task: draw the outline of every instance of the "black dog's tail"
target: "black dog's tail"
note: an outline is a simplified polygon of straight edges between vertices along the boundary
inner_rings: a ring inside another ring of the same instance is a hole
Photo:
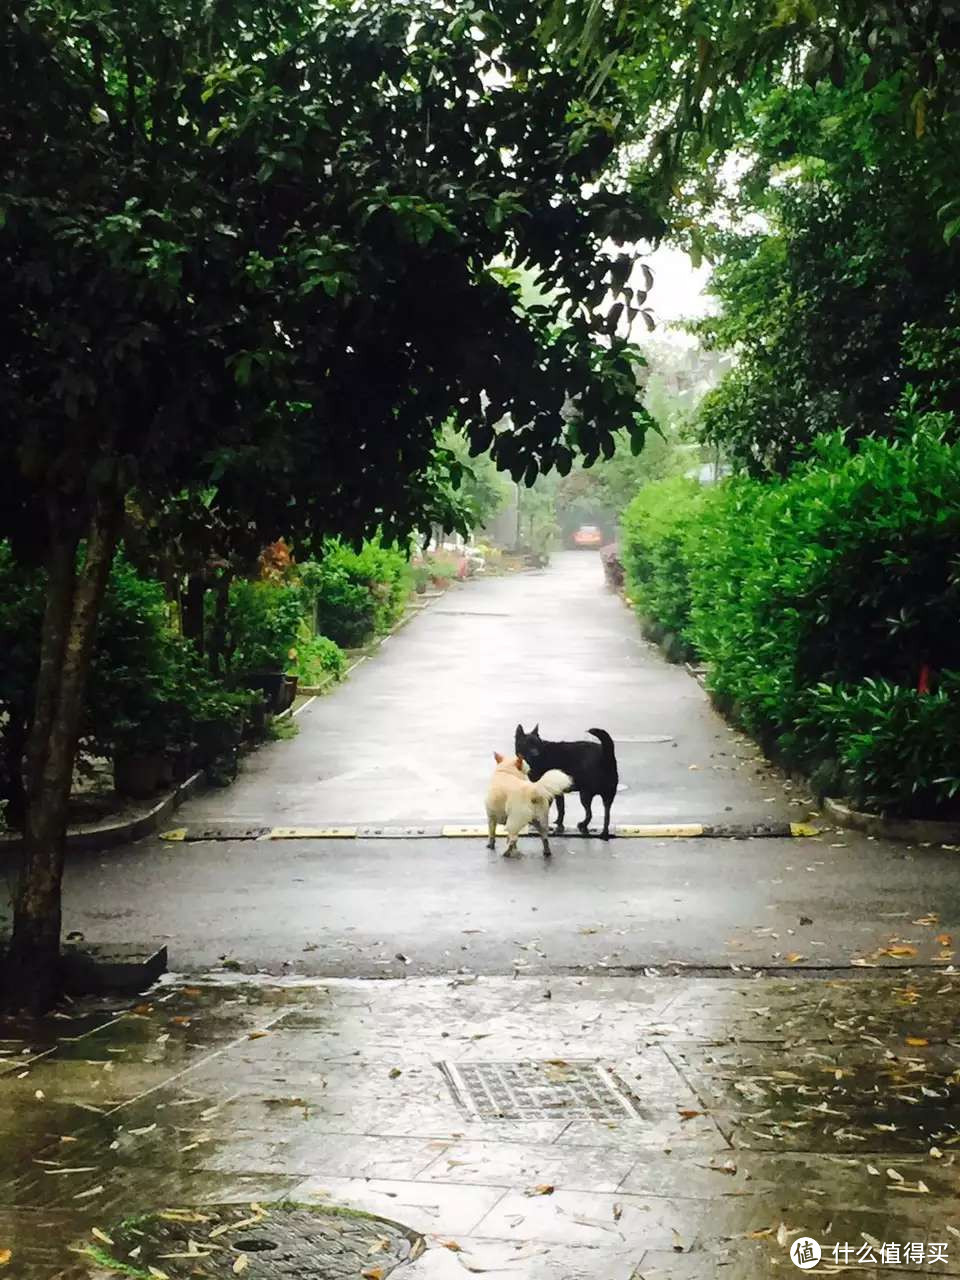
[[[598,739],[602,748],[604,759],[615,766],[616,762],[615,749],[613,741],[609,734],[605,730],[597,728],[591,728],[586,731]]]

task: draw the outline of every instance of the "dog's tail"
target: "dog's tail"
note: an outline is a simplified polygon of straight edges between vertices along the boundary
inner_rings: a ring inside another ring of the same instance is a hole
[[[593,728],[586,730],[589,734],[597,738],[600,743],[605,761],[613,765],[616,763],[615,750],[613,741],[609,734],[605,730],[597,728]]]
[[[570,789],[573,784],[573,777],[558,769],[548,770],[533,784],[535,788],[544,798],[551,800]]]

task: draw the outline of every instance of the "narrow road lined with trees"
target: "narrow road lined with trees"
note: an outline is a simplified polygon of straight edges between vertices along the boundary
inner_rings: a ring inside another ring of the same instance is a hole
[[[510,750],[515,725],[539,722],[544,736],[577,738],[592,724],[607,728],[616,741],[622,787],[613,809],[614,823],[809,821],[812,798],[768,766],[753,745],[721,720],[686,667],[671,665],[642,638],[634,616],[604,585],[598,556],[573,552],[559,554],[546,572],[479,580],[451,590],[394,637],[342,685],[303,710],[296,738],[266,746],[249,757],[236,784],[189,801],[171,822],[197,831],[222,829],[223,838],[179,843],[149,839],[123,851],[71,856],[66,877],[66,927],[107,942],[147,937],[166,942],[174,971],[194,971],[222,964],[279,972],[376,977],[405,974],[634,971],[653,966],[730,971],[730,966],[792,971],[951,963],[952,954],[936,937],[960,922],[955,851],[873,841],[814,818],[822,835],[789,839],[554,839],[554,858],[545,864],[535,837],[522,840],[519,860],[487,852],[484,838],[230,839],[230,831],[279,827],[483,825],[483,799],[496,750]],[[580,818],[579,800],[568,800],[568,829]]]

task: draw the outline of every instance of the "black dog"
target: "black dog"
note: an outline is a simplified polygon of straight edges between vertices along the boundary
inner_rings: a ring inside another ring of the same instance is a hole
[[[529,733],[525,732],[522,725],[518,725],[515,734],[515,751],[530,765],[530,781],[536,781],[549,769],[561,769],[573,778],[573,789],[577,790],[585,812],[584,820],[577,827],[584,834],[588,833],[594,796],[600,795],[604,807],[603,839],[609,839],[610,809],[618,788],[618,770],[613,740],[605,730],[594,728],[587,731],[600,741],[552,742],[541,739],[538,725]],[[557,811],[556,833],[563,833],[565,810],[563,794],[556,797]]]

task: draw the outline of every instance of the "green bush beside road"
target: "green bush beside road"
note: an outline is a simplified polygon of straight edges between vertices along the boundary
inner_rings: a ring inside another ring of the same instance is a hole
[[[925,817],[956,812],[960,783],[960,663],[956,638],[960,614],[960,447],[944,440],[945,415],[915,416],[900,414],[900,438],[864,441],[851,450],[837,436],[819,440],[816,457],[779,482],[736,478],[709,490],[673,479],[648,486],[632,501],[623,518],[623,556],[631,596],[640,615],[679,637],[683,646],[707,663],[709,687],[724,710],[779,758],[813,776],[820,790],[847,795],[857,806]]]

